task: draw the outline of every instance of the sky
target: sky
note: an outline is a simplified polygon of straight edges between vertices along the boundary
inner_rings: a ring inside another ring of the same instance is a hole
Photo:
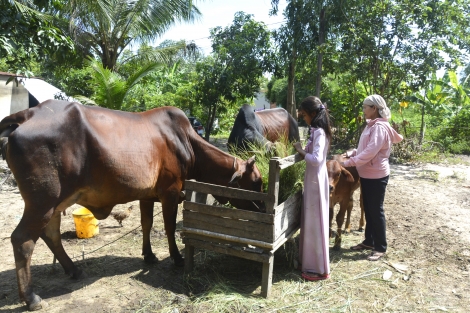
[[[283,23],[283,17],[282,13],[286,5],[286,0],[279,0],[279,11],[277,16],[269,17],[269,12],[271,8],[271,0],[205,0],[204,2],[196,1],[196,5],[199,9],[202,15],[201,19],[191,24],[184,23],[175,25],[163,35],[160,39],[156,41],[157,45],[165,40],[172,40],[177,41],[183,39],[189,42],[193,41],[204,51],[205,56],[211,52],[211,40],[208,38],[210,34],[209,29],[219,26],[226,27],[233,23],[234,14],[239,11],[254,15],[254,20],[264,22],[269,29],[276,29]]]

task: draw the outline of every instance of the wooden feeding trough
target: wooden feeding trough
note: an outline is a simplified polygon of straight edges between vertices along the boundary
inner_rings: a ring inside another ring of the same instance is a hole
[[[261,296],[269,297],[272,284],[272,275],[274,256],[274,252],[286,242],[300,228],[300,210],[302,198],[301,190],[288,198],[285,202],[278,204],[280,171],[300,161],[299,155],[297,154],[282,159],[278,158],[271,158],[269,166],[268,193],[262,193],[192,181],[185,181],[186,199],[184,204],[182,236],[185,247],[185,272],[189,273],[193,268],[195,247],[256,261],[263,262]],[[264,201],[266,205],[266,213],[261,213],[223,207],[213,205],[214,201],[212,195],[239,199]]]

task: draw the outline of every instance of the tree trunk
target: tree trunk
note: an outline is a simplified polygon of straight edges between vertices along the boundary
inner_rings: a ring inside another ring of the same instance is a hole
[[[323,7],[320,13],[319,32],[319,37],[318,48],[320,49],[318,54],[317,61],[317,67],[316,88],[316,96],[321,99],[320,94],[321,96],[321,91],[322,71],[322,62],[323,54],[321,51],[323,43],[324,45],[325,39],[325,31],[326,33],[325,25],[326,21],[325,20],[325,11]]]
[[[210,134],[215,118],[217,104],[213,104],[215,105],[212,105],[210,110],[209,111],[208,124],[207,122],[204,138],[208,143],[210,138]]]
[[[296,53],[295,48],[292,53],[292,58],[290,63],[289,66],[288,81],[287,98],[286,110],[295,118],[297,118],[296,110],[295,97],[295,91],[294,82],[295,78],[296,58]]]
[[[421,146],[424,139],[425,127],[425,123],[424,119],[425,113],[425,107],[423,102],[421,110],[421,122],[420,133],[419,142],[419,146]]]

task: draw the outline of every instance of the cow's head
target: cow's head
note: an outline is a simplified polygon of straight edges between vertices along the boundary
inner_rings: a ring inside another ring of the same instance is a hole
[[[255,158],[254,156],[245,161],[236,159],[237,163],[235,172],[231,178],[228,186],[259,192],[263,192],[263,186],[261,173],[255,164]],[[264,202],[260,201],[256,201],[237,199],[230,199],[230,203],[236,208],[241,209],[252,211],[261,212],[265,212],[266,210]]]
[[[335,190],[336,186],[338,183],[340,179],[341,175],[343,175],[346,179],[346,181],[351,182],[355,181],[354,180],[354,179],[350,172],[345,168],[341,166],[339,162],[335,160],[328,160],[326,163],[328,174],[329,182],[330,196]]]

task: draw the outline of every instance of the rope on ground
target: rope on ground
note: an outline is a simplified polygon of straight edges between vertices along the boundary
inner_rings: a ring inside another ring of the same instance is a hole
[[[136,227],[120,237],[110,242],[109,242],[98,248],[89,252],[85,253],[84,252],[81,256],[83,259],[85,255],[88,255],[97,251],[121,239],[126,236],[130,233],[134,231],[140,227],[142,226],[140,225]],[[154,214],[153,218],[159,214],[163,213],[162,212],[161,210],[159,213]],[[79,258],[79,256],[71,258],[72,260],[75,259]]]

